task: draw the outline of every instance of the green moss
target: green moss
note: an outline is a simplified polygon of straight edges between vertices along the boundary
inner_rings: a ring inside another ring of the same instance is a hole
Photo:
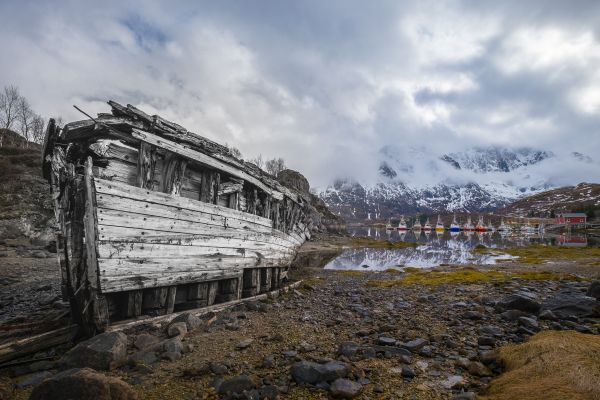
[[[401,272],[399,269],[393,268],[388,268],[384,271],[387,273],[397,274]]]
[[[371,238],[363,237],[353,237],[350,242],[350,246],[358,248],[364,247],[375,248],[383,248],[396,249],[416,247],[418,245],[415,243],[411,243],[398,241],[394,241],[380,240]]]
[[[361,271],[348,270],[345,270],[341,271],[336,271],[338,275],[344,276],[347,277],[357,277],[364,276],[365,273]]]
[[[413,284],[426,285],[434,285],[458,283],[472,283],[496,281],[501,282],[512,279],[535,280],[546,281],[551,280],[555,281],[564,280],[583,280],[573,275],[553,272],[549,271],[518,271],[504,272],[492,270],[479,270],[472,268],[462,268],[451,271],[407,271],[407,275],[399,279],[389,280],[369,280],[365,285],[369,287],[391,287],[401,285],[409,285]]]
[[[582,247],[578,248],[554,246],[532,245],[532,246],[509,248],[500,250],[501,253],[519,257],[518,261],[527,264],[542,264],[550,260],[555,261],[560,261],[579,260],[589,258],[600,258],[600,248],[596,247]],[[473,251],[477,253],[483,253],[488,254],[492,252],[496,253],[499,251],[486,248],[481,248],[478,246]]]

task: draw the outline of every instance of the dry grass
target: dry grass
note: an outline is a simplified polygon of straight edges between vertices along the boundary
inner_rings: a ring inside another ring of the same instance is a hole
[[[541,280],[545,281],[552,280],[556,281],[561,280],[583,280],[575,275],[548,271],[513,271],[479,270],[472,268],[462,268],[450,271],[427,271],[411,268],[405,268],[406,275],[402,278],[390,280],[370,280],[365,284],[370,287],[391,287],[401,285],[419,284],[422,285],[434,285],[458,283],[462,284],[495,281],[501,282],[512,279],[535,280]]]
[[[506,366],[506,372],[494,379],[486,394],[482,399],[489,400],[517,399],[530,400],[585,400],[600,399],[600,336],[579,333],[572,331],[546,331],[535,335],[527,342],[522,344],[505,346],[499,350],[499,357]]]

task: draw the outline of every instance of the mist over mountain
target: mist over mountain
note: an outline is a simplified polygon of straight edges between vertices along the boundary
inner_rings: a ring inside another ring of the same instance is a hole
[[[387,218],[401,214],[462,211],[472,212],[491,211],[509,204],[517,199],[550,189],[578,183],[597,176],[600,169],[600,163],[590,156],[577,152],[556,153],[549,151],[527,147],[511,148],[493,146],[485,147],[473,147],[462,151],[437,154],[424,147],[387,145],[379,151],[379,164],[376,181],[362,182],[351,179],[338,179],[320,193],[321,197],[334,212],[350,220]]]

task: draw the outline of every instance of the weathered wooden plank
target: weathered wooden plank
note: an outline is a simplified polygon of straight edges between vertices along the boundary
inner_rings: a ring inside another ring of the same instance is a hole
[[[104,237],[108,232],[115,231],[108,226],[116,227],[131,228],[146,231],[167,232],[171,235],[181,234],[188,235],[218,235],[227,238],[238,238],[246,240],[251,240],[259,242],[278,244],[284,246],[293,247],[298,246],[302,239],[297,234],[290,232],[286,236],[269,232],[256,232],[251,229],[228,228],[224,227],[193,222],[182,220],[136,214],[104,209],[98,209],[98,220],[100,239],[105,239]]]
[[[163,171],[161,185],[161,191],[171,195],[178,196],[180,191],[187,164],[187,161],[176,155],[171,153],[169,153],[165,159],[163,166]]]
[[[218,286],[218,291],[216,299],[219,303],[231,301],[238,299],[238,284],[239,280],[236,278],[232,278],[228,279],[220,280]]]
[[[242,297],[249,297],[258,294],[260,287],[260,279],[259,270],[256,268],[250,268],[243,271],[243,284]]]
[[[259,270],[260,272],[260,292],[262,293],[270,291],[271,289],[272,269],[270,268],[263,268]]]
[[[295,254],[294,249],[281,250],[283,249],[264,249],[256,250],[247,247],[231,248],[204,246],[195,246],[171,244],[120,243],[100,242],[98,246],[98,256],[101,258],[111,259],[126,258],[169,258],[173,257],[182,258],[186,258],[204,256],[233,256],[247,258],[275,258]]]
[[[113,182],[102,179],[96,179],[96,190],[99,196],[106,194],[143,201],[150,203],[162,204],[189,210],[221,215],[230,218],[252,222],[266,226],[271,226],[271,221],[263,217],[252,215],[225,207],[184,198],[170,196],[166,194],[142,189],[127,185],[117,182]]]
[[[98,178],[115,183],[119,182],[120,183],[133,186],[137,186],[137,170],[136,165],[118,160],[113,160],[105,167],[93,167],[97,171],[94,175]]]
[[[244,221],[229,217],[197,211],[192,211],[164,205],[123,198],[120,196],[104,195],[98,197],[98,214],[102,215],[109,214],[109,210],[130,214],[133,217],[138,216],[141,218],[148,216],[166,218],[173,220],[180,220],[212,227],[231,229],[242,229],[248,232],[254,232],[268,234],[289,241],[293,244],[299,245],[302,243],[297,238],[293,238],[287,234],[268,226],[248,221]]]
[[[207,305],[209,306],[214,304],[215,302],[218,290],[218,281],[210,281],[212,282],[207,282],[208,287],[207,294]]]
[[[160,274],[167,275],[181,272],[202,274],[207,271],[230,270],[236,269],[279,266],[284,262],[290,262],[291,256],[285,256],[274,258],[262,258],[258,259],[229,256],[213,257],[203,256],[194,258],[174,258],[166,259],[144,258],[118,259],[99,259],[100,271],[101,278],[111,277],[113,278],[133,276],[150,276],[154,274]]]
[[[142,230],[134,228],[117,227],[113,226],[99,225],[99,236],[102,243],[123,243],[130,245],[133,243],[152,244],[168,244],[202,246],[207,247],[230,248],[236,249],[241,248],[248,248],[254,251],[269,250],[279,250],[285,252],[289,250],[295,250],[295,246],[291,246],[286,243],[277,243],[278,239],[274,237],[270,238],[266,235],[264,241],[258,241],[256,234],[250,234],[245,236],[235,232],[229,231],[217,237],[213,235],[207,234],[201,235],[181,234],[165,231],[158,231]]]
[[[170,314],[173,313],[174,309],[176,294],[177,290],[177,286],[170,286],[167,291],[167,293],[165,305],[165,310],[166,314]]]
[[[169,274],[168,276],[159,275],[141,278],[132,277],[131,279],[121,280],[123,279],[115,279],[101,278],[103,292],[107,293],[142,289],[166,287],[176,285],[229,278],[238,276],[241,272],[221,271],[206,271],[200,274],[194,273]],[[146,291],[144,291],[144,296],[146,295]]]
[[[220,187],[218,192],[219,196],[235,193],[239,192],[242,190],[243,186],[243,182],[230,181],[221,183]]]
[[[283,198],[283,193],[270,188],[258,179],[242,170],[225,163],[210,156],[156,135],[134,128],[132,131],[132,136],[137,139],[173,152],[209,167],[222,171],[232,176],[242,179],[251,183],[272,196],[279,199]]]
[[[142,315],[142,302],[143,298],[141,290],[134,290],[136,291],[131,291],[127,293],[127,302],[126,309],[125,313],[127,318],[131,318],[136,317]]]
[[[140,142],[140,146],[139,151],[137,167],[137,186],[144,189],[152,190],[154,186],[154,179],[157,155],[155,146],[152,146],[144,142]]]
[[[97,233],[96,196],[93,183],[92,164],[92,158],[88,156],[85,165],[85,174],[84,176],[86,193],[85,198],[84,230],[86,249],[86,259],[87,277],[90,287],[97,289],[99,288],[98,275],[97,250]]]
[[[159,287],[152,290],[144,290],[143,295],[142,308],[144,313],[149,313],[161,315],[164,315],[166,310],[165,305],[167,301],[168,289],[167,287]]]

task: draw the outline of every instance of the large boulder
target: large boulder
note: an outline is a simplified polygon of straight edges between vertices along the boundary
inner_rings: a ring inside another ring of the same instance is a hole
[[[320,382],[329,382],[337,379],[346,377],[350,371],[349,365],[345,363],[337,361],[331,361],[324,364],[320,364],[309,361],[301,361],[292,365],[291,372],[293,379],[300,384],[316,384]]]
[[[341,378],[336,380],[331,384],[330,389],[331,394],[335,398],[348,399],[352,399],[358,396],[362,389],[362,385],[356,382],[346,379]]]
[[[198,328],[202,325],[202,321],[196,316],[194,314],[190,312],[186,312],[186,313],[181,314],[173,319],[171,323],[184,322],[186,325],[188,333]]]
[[[518,310],[523,311],[529,313],[533,313],[537,314],[540,309],[540,304],[537,297],[533,294],[528,292],[520,291],[505,297],[498,302],[499,307],[504,310]]]
[[[47,379],[38,386],[33,389],[29,400],[75,399],[80,400],[133,400],[137,398],[135,393],[128,384],[117,378],[109,377],[88,368],[81,369],[71,369],[58,373],[54,377]]]
[[[246,391],[252,390],[256,385],[250,377],[246,375],[239,375],[232,378],[225,380],[221,382],[217,390],[219,394],[225,395],[228,394],[240,394]]]
[[[599,301],[600,301],[600,281],[596,280],[597,281],[593,281],[588,289],[587,293],[587,296],[592,297]]]
[[[96,336],[78,344],[63,356],[62,363],[68,367],[77,368],[89,367],[98,370],[111,370],[125,363],[127,354],[127,336],[120,332],[108,332]]]
[[[541,306],[542,310],[550,310],[557,318],[564,319],[572,316],[579,317],[600,317],[600,302],[594,298],[584,295],[579,292],[562,291],[544,301]]]

